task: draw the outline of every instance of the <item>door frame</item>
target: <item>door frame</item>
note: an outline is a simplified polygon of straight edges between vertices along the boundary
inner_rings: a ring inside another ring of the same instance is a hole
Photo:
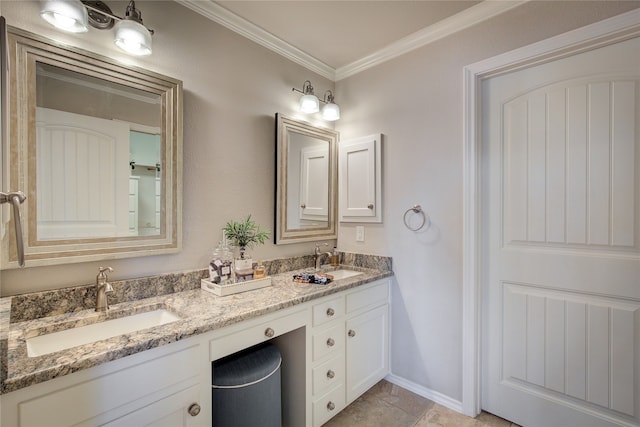
[[[630,11],[506,53],[466,66],[463,71],[463,87],[464,105],[463,118],[464,127],[463,192],[463,250],[462,353],[462,410],[465,415],[474,417],[481,412],[481,318],[481,288],[482,266],[479,261],[482,240],[480,209],[482,200],[481,187],[481,85],[485,79],[517,70],[563,58],[635,37],[640,35],[640,8]]]

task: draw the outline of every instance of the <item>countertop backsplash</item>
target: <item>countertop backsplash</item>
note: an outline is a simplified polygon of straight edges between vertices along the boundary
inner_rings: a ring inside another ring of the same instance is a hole
[[[96,289],[94,284],[24,294],[0,299],[0,310],[4,307],[10,311],[10,323],[32,320],[61,314],[77,312],[95,307]],[[108,296],[110,305],[200,288],[200,280],[208,277],[208,268],[191,271],[165,274],[140,278],[111,281],[114,291]],[[340,252],[340,265],[388,271],[392,270],[392,262],[390,257],[352,253]],[[269,275],[279,274],[290,271],[313,267],[314,263],[312,254],[302,256],[262,261]],[[328,264],[328,259],[323,261]]]

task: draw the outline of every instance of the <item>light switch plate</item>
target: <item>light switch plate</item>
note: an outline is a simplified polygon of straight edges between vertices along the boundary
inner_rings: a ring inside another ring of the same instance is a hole
[[[356,241],[359,242],[364,242],[365,240],[364,230],[364,226],[356,226]]]

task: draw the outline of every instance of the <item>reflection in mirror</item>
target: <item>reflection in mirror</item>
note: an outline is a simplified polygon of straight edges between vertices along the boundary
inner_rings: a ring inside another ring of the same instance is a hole
[[[47,39],[10,27],[8,37],[10,65],[9,80],[10,137],[5,147],[10,166],[7,185],[22,188],[28,196],[23,215],[27,266],[110,259],[175,252],[181,249],[181,211],[182,82],[148,71],[125,66],[95,54],[61,45]],[[2,240],[1,268],[17,267],[15,240],[5,235]]]
[[[36,154],[38,199],[37,204],[37,236],[44,240],[92,238],[97,237],[120,237],[130,235],[159,235],[161,216],[156,198],[160,198],[161,174],[160,152],[161,96],[36,61]]]
[[[277,138],[277,154],[278,160],[276,206],[276,244],[301,242],[337,238],[336,212],[337,153],[338,133],[334,130],[316,127],[308,123],[276,114]]]

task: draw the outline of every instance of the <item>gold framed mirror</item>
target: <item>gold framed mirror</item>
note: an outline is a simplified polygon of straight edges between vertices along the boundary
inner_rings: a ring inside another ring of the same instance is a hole
[[[72,48],[15,28],[8,27],[8,54],[9,138],[2,143],[9,175],[5,187],[21,189],[27,196],[22,211],[25,258],[27,266],[47,265],[178,252],[181,248],[182,116],[182,81],[141,69],[127,66],[83,50]],[[17,267],[16,242],[12,233],[5,233],[2,243],[2,269]]]
[[[337,146],[339,139],[339,133],[331,129],[318,127],[304,121],[296,120],[278,113],[276,117],[276,146],[277,158],[276,191],[276,244],[283,244],[332,239],[337,239]]]

